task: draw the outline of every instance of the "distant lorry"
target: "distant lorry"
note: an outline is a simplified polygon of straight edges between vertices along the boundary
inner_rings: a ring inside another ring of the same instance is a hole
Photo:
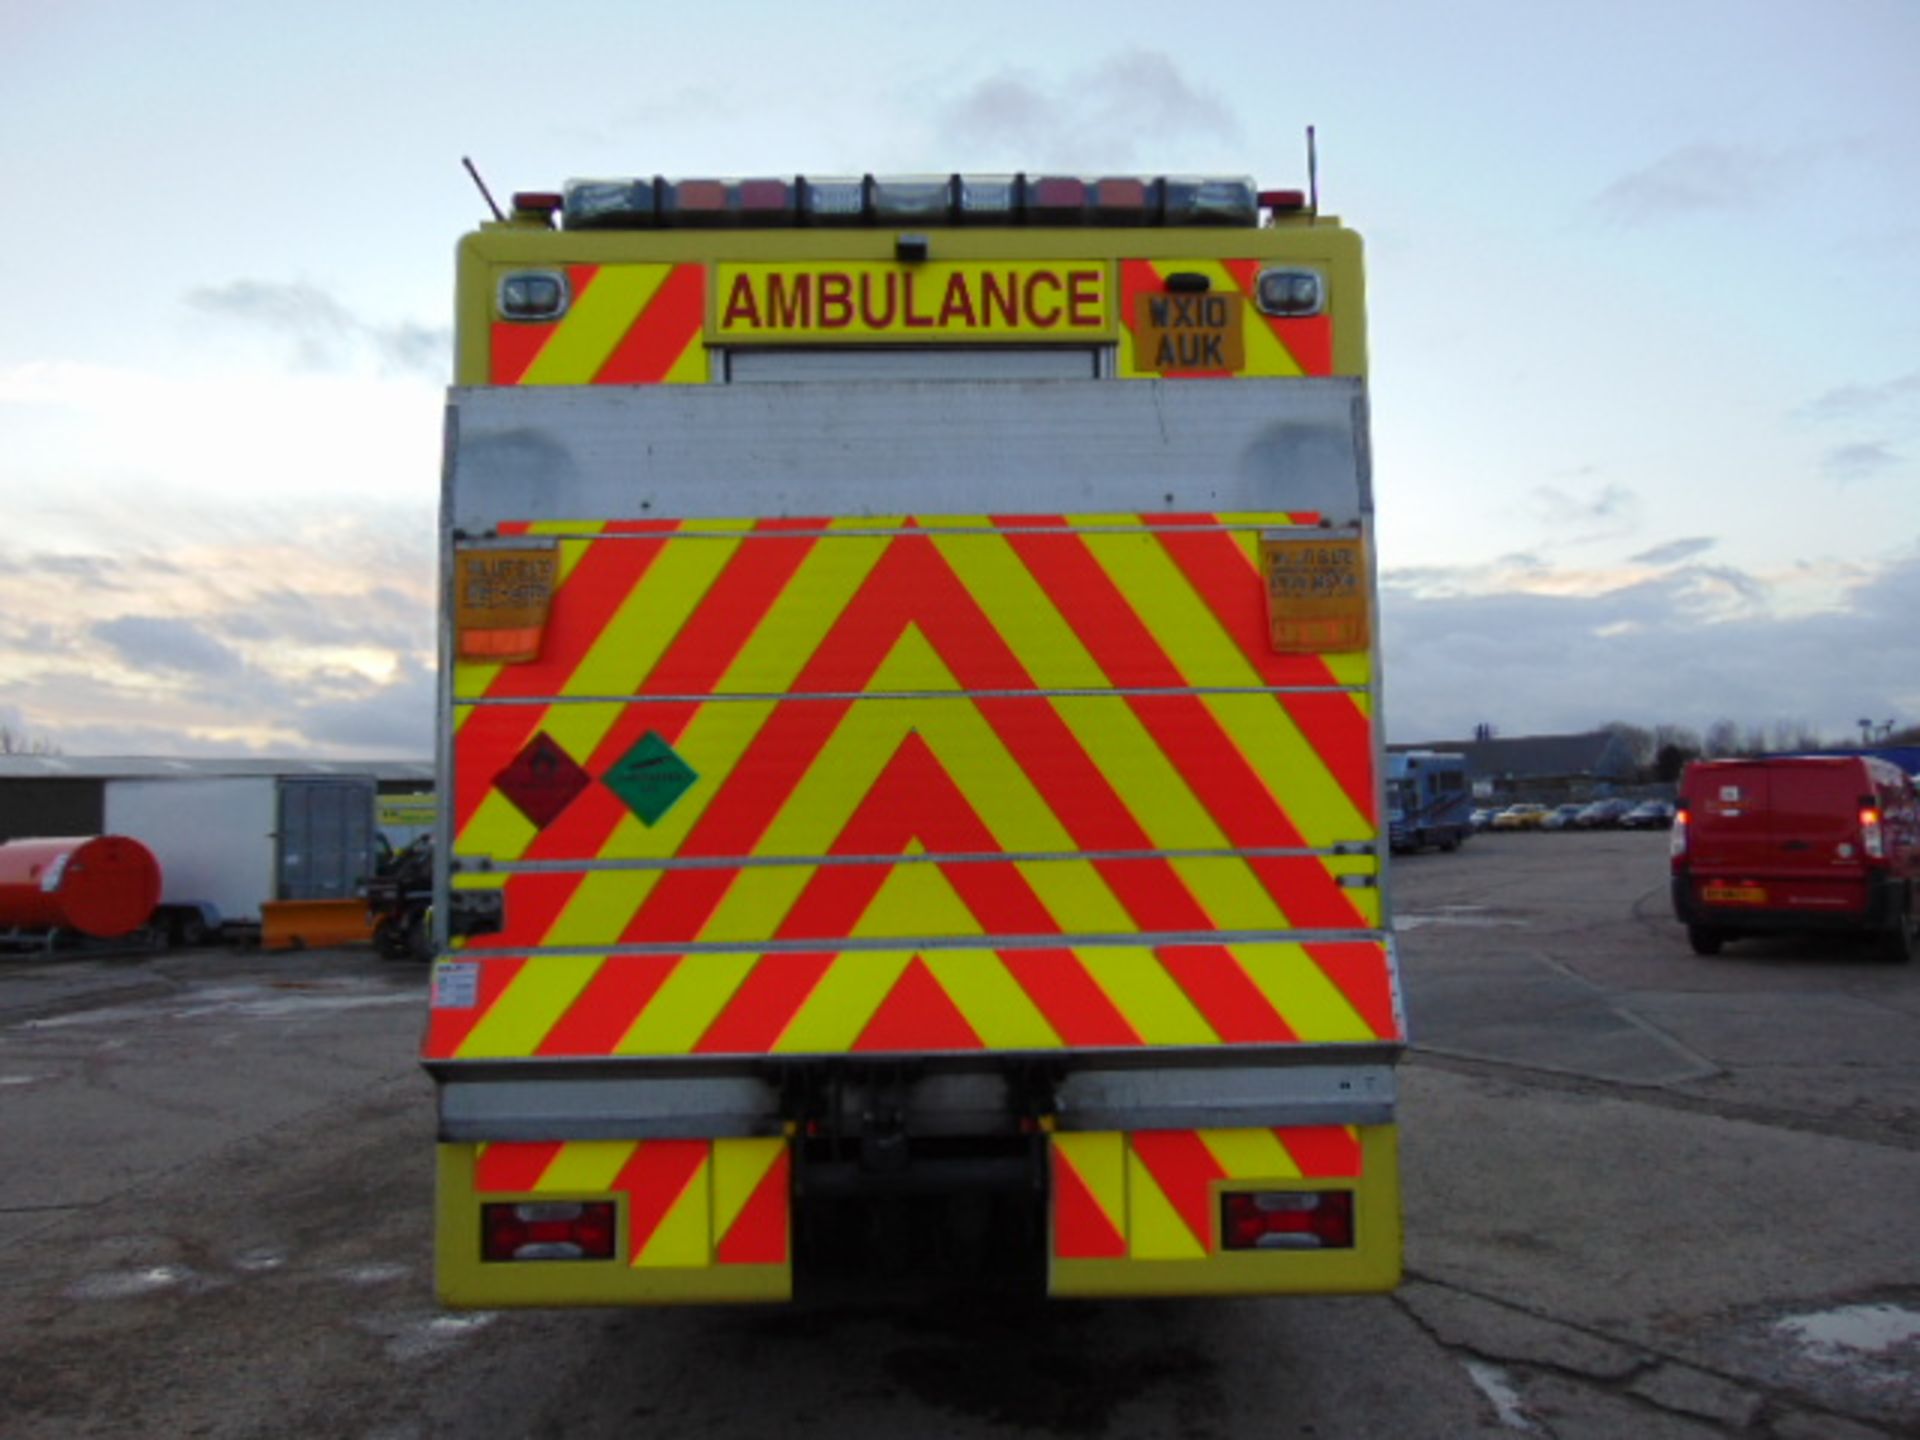
[[[1395,1069],[1406,1035],[1382,885],[1386,865],[1362,259],[1359,235],[1297,193],[1230,178],[948,175],[595,180],[528,195],[459,244],[455,381],[445,423],[435,967],[423,1060],[437,1087],[437,1288],[453,1307],[783,1301],[846,1251],[907,1272],[917,1251],[978,1246],[1054,1296],[1260,1295],[1390,1290],[1402,1271]]]
[[[1910,962],[1920,947],[1920,794],[1913,779],[1890,762],[1867,756],[1812,756],[1696,761],[1684,771],[1670,845],[1672,904],[1696,954],[1710,955],[1740,936],[1781,931],[1854,932],[1876,937],[1887,959]]]
[[[1387,757],[1386,789],[1390,840],[1393,850],[1410,851],[1433,846],[1452,851],[1472,834],[1472,799],[1464,754],[1425,751],[1391,752]]]

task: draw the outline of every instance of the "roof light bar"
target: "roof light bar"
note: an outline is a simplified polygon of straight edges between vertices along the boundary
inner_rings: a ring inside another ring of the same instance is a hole
[[[962,223],[1016,223],[1023,212],[1025,183],[1021,175],[959,175],[954,178],[956,218]]]
[[[517,218],[535,220],[559,211],[566,229],[716,228],[750,226],[942,226],[946,225],[1113,226],[1162,225],[1255,226],[1263,210],[1284,215],[1303,211],[1306,202],[1298,191],[1260,191],[1245,177],[1185,177],[957,174],[948,176],[707,178],[665,179],[658,177],[569,181],[562,196],[529,195]]]
[[[869,217],[881,224],[942,224],[951,222],[953,197],[951,177],[912,177],[868,178]]]
[[[1029,221],[1039,225],[1078,225],[1086,222],[1089,212],[1089,188],[1086,182],[1076,177],[1058,176],[1043,176],[1028,182],[1027,209]]]

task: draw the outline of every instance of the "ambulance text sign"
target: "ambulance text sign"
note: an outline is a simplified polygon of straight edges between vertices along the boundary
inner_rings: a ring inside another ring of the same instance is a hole
[[[1060,260],[899,264],[848,262],[719,264],[713,294],[712,335],[720,343],[820,341],[857,342],[1007,340],[1095,341],[1112,334],[1109,269],[1101,262]]]

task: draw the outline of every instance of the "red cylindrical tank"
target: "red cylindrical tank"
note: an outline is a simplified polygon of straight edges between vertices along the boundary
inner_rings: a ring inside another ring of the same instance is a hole
[[[161,870],[153,854],[140,842],[124,835],[13,840],[0,845],[0,928],[69,929],[94,938],[110,939],[128,935],[148,922],[161,896]]]

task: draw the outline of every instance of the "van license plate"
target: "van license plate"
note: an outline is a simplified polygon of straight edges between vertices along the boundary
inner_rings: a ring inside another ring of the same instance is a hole
[[[1730,884],[1710,881],[1702,886],[1702,899],[1710,903],[1733,904],[1765,904],[1767,899],[1767,892],[1764,886],[1749,884]]]

